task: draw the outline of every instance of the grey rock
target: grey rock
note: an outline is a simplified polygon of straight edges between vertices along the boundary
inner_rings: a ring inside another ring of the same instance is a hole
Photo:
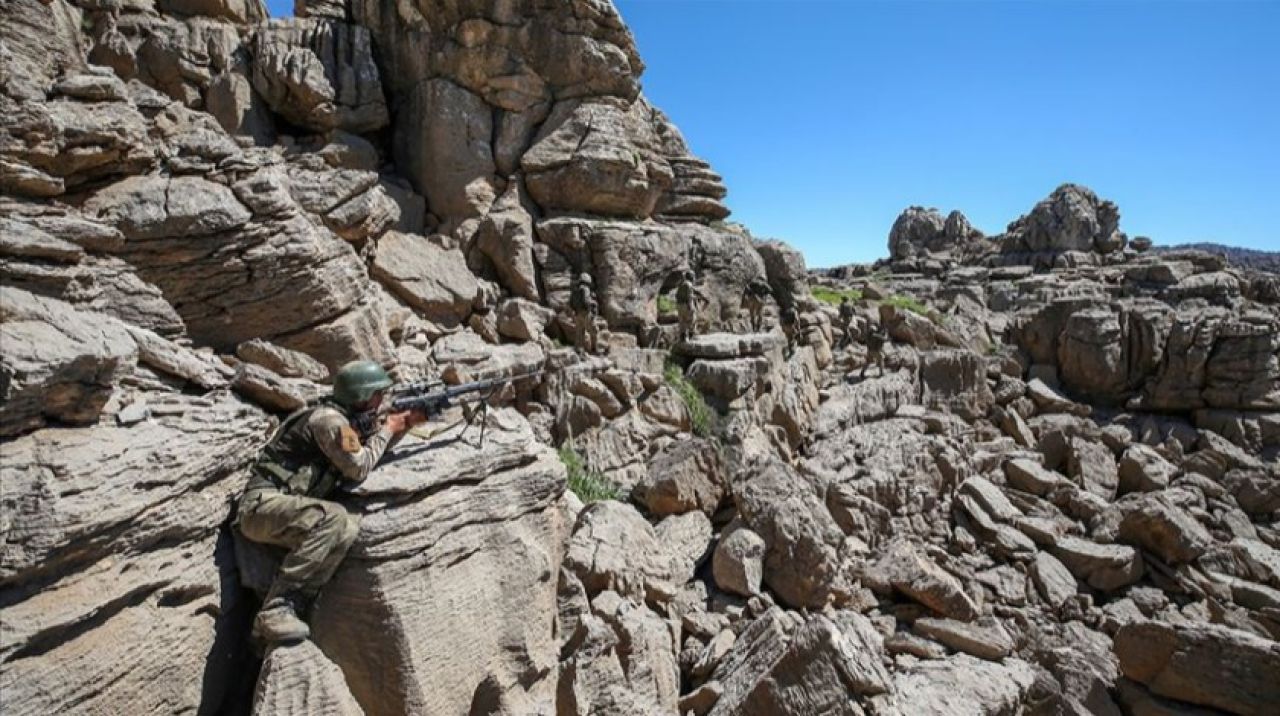
[[[655,515],[679,514],[694,510],[698,510],[709,516],[713,515],[725,496],[726,476],[724,462],[714,444],[699,438],[673,442],[650,460],[646,477],[633,489],[633,496]]]
[[[116,384],[138,361],[138,348],[124,325],[105,316],[80,312],[62,302],[37,296],[18,289],[7,288],[0,292],[0,341],[5,347],[0,361],[4,378],[0,382],[0,435],[13,436],[41,427],[50,421],[78,424],[94,423],[111,396]]]
[[[745,527],[728,529],[716,546],[712,562],[712,572],[717,586],[726,591],[744,596],[752,596],[759,593],[763,574],[763,560],[766,550],[766,544],[760,536]]]
[[[1115,655],[1125,676],[1147,686],[1153,693],[1170,698],[1241,714],[1268,714],[1280,698],[1280,649],[1274,641],[1265,640],[1244,632],[1215,625],[1199,624],[1173,625],[1150,621],[1122,627],[1115,637]]]
[[[270,650],[264,659],[254,696],[252,716],[301,716],[305,714],[323,714],[335,716],[364,716],[365,712],[352,695],[338,666],[331,661],[309,640],[292,646],[278,646]]]
[[[996,622],[986,623],[973,623],[959,621],[952,619],[922,618],[915,621],[912,628],[916,634],[934,639],[955,650],[992,661],[998,661],[1012,654],[1015,645],[1011,636]]]

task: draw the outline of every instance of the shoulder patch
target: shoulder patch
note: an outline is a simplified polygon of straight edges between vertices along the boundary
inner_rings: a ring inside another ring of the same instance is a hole
[[[348,453],[356,453],[360,451],[361,445],[359,438],[355,430],[350,425],[345,425],[340,429],[341,441],[341,448]]]

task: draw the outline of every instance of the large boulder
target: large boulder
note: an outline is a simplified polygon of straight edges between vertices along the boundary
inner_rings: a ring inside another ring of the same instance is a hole
[[[1232,713],[1261,715],[1272,713],[1276,704],[1280,702],[1280,646],[1276,642],[1222,626],[1205,624],[1172,625],[1151,620],[1123,626],[1115,636],[1114,648],[1120,669],[1125,676],[1147,686],[1153,693],[1183,702],[1219,709]]]
[[[275,113],[301,128],[322,132],[337,129],[360,133],[372,132],[388,125],[389,117],[369,32],[366,28],[346,23],[298,18],[273,20],[257,28],[250,44],[253,86]]]
[[[803,478],[783,462],[774,460],[757,465],[735,479],[733,496],[744,524],[764,539],[767,548],[764,561],[764,582],[785,603],[792,606],[816,608],[848,596],[851,589],[850,580],[840,554],[843,534],[826,507]]]
[[[0,563],[0,595],[5,605],[0,652],[0,684],[7,710],[17,714],[215,711],[235,680],[252,677],[237,672],[247,607],[240,597],[231,542],[223,531],[232,500],[244,487],[247,466],[271,426],[262,413],[226,394],[203,398],[153,392],[147,398],[151,416],[129,427],[108,425],[40,431],[9,441],[0,452],[5,488],[0,506],[5,516]]]
[[[474,275],[468,270],[464,255],[458,249],[448,249],[425,237],[392,231],[387,233],[378,241],[376,254],[369,271],[400,298],[426,318],[445,326],[459,325],[469,315],[479,290],[479,285]]]
[[[1005,251],[1046,252],[1063,252],[1072,251],[1104,253],[1122,248],[1124,244],[1123,234],[1119,233],[1119,210],[1115,203],[1101,199],[1086,187],[1073,184],[1060,185],[1049,197],[1040,202],[1028,213],[1010,224],[1005,235]]]
[[[117,321],[97,314],[80,312],[62,302],[37,296],[18,289],[7,288],[0,292],[0,342],[5,346],[0,361],[0,436],[7,437],[38,428],[50,421],[74,424],[94,423],[113,392],[116,383],[135,366],[139,351],[127,329]]]
[[[699,438],[671,443],[649,461],[647,476],[633,490],[633,497],[646,506],[655,515],[679,514],[696,509],[710,516],[716,511],[725,494],[726,475],[722,457],[714,444]]]
[[[351,490],[348,505],[361,516],[360,534],[348,557],[323,593],[312,618],[313,639],[342,670],[355,697],[367,714],[425,714],[466,712],[477,699],[499,710],[528,699],[550,704],[555,685],[547,677],[557,661],[555,630],[557,576],[567,527],[560,500],[565,488],[565,470],[553,450],[537,442],[528,423],[512,410],[491,410],[483,448],[474,442],[478,436],[457,440],[461,425],[427,439],[412,436],[402,441],[366,481]],[[395,638],[369,640],[368,634],[384,633],[387,624],[396,624]]]

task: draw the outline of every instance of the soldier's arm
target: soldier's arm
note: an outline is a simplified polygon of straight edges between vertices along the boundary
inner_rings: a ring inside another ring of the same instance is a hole
[[[382,427],[361,446],[357,433],[344,416],[333,410],[318,410],[311,419],[310,426],[313,437],[332,465],[337,468],[345,479],[356,482],[363,481],[377,464],[388,447],[393,443],[395,436],[386,426]]]

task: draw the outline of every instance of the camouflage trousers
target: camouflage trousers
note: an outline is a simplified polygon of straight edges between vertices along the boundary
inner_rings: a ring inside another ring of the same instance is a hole
[[[595,316],[588,311],[580,310],[574,312],[575,347],[589,354],[595,354],[598,349],[599,334]]]
[[[242,535],[252,541],[283,547],[289,550],[278,571],[271,589],[275,595],[297,591],[312,597],[330,580],[358,534],[360,520],[335,502],[302,496],[296,496],[273,490],[256,490],[246,494],[239,506],[238,525]]]

